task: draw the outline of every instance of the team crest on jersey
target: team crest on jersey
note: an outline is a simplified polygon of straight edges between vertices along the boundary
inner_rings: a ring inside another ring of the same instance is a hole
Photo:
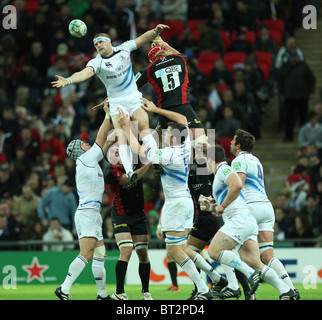
[[[237,162],[233,164],[234,171],[235,170],[237,170],[241,168],[241,163],[239,162]]]
[[[223,170],[223,174],[226,175],[232,172],[230,168],[227,168]]]
[[[109,67],[107,68],[112,67],[112,64],[109,62],[105,62],[106,67]]]
[[[155,153],[157,156],[161,156],[162,155],[162,151],[160,150],[156,150]]]

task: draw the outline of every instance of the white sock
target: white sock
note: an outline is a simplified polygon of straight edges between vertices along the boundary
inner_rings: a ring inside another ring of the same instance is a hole
[[[272,258],[268,264],[268,266],[272,268],[277,274],[282,281],[289,287],[293,289],[295,289],[295,288],[284,266],[278,258],[274,257],[275,258]]]
[[[180,262],[180,267],[186,272],[195,284],[197,288],[198,292],[203,293],[208,292],[209,289],[203,280],[201,276],[197,270],[196,266],[190,258],[191,257],[187,257],[181,264]]]
[[[72,285],[77,278],[83,270],[87,264],[88,262],[85,258],[80,255],[78,255],[72,262],[69,267],[67,276],[66,277],[62,285],[61,284],[61,289],[64,293],[69,294],[70,289]]]
[[[106,287],[106,271],[104,265],[105,259],[103,258],[93,258],[92,267],[92,272],[94,276],[98,290],[98,295],[102,296],[100,297],[105,297],[107,296]]]
[[[193,261],[195,263],[196,267],[200,269],[206,273],[210,278],[214,284],[218,283],[221,277],[220,274],[215,271],[210,264],[206,262],[199,253],[196,253],[196,255]]]
[[[228,287],[233,290],[238,290],[239,288],[238,281],[236,277],[235,270],[231,267],[227,265],[223,264],[222,265],[222,266],[225,272],[228,282]]]
[[[129,145],[119,145],[119,154],[124,168],[126,172],[126,173],[133,172],[133,168],[132,163],[133,159],[132,158],[132,153],[131,149]]]
[[[254,273],[254,269],[248,266],[245,262],[240,259],[240,257],[230,250],[222,250],[219,256],[218,262],[222,264],[225,264],[231,267],[240,271],[248,278]]]
[[[260,271],[262,272],[262,276],[261,276],[264,281],[270,284],[276,288],[281,294],[288,292],[290,289],[278,276],[275,271],[271,268],[267,266],[266,266]]]
[[[142,138],[143,145],[149,148],[153,149],[157,149],[158,147],[156,141],[152,135],[153,134],[149,134]]]

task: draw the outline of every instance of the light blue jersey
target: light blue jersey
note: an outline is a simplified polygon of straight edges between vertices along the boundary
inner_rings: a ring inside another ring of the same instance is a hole
[[[243,189],[243,194],[247,204],[257,202],[268,202],[269,200],[267,197],[264,184],[264,178],[263,167],[258,158],[248,152],[243,151],[232,161],[231,165],[236,172],[245,174],[246,178],[245,183]]]
[[[166,199],[184,197],[192,198],[190,192],[188,185],[188,179],[190,166],[191,148],[191,141],[188,135],[185,141],[184,145],[167,147],[160,149],[150,149],[147,154],[147,158],[150,162],[160,164],[164,171],[164,172],[161,176],[161,181],[165,198]]]
[[[218,166],[216,171],[212,188],[213,197],[215,198],[217,205],[221,205],[226,197],[228,192],[228,187],[226,183],[227,178],[232,174],[236,174],[232,167],[227,164],[227,162],[221,162]],[[227,206],[223,214],[223,218],[224,222],[229,218],[237,214],[244,213],[249,213],[244,198],[242,191],[236,199]]]

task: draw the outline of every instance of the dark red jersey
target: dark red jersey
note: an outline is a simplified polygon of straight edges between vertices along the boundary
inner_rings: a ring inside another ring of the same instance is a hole
[[[118,166],[111,166],[107,171],[105,175],[106,182],[108,183],[109,188],[113,195],[113,210],[118,214],[126,216],[140,212],[144,209],[144,199],[142,179],[139,180],[137,186],[133,186],[130,184],[120,185],[119,182],[121,178],[125,173],[125,168]],[[134,170],[138,169],[141,165],[134,165]]]
[[[156,92],[158,99],[158,107],[161,107],[165,109],[174,106],[185,104],[190,102],[190,99],[188,83],[189,83],[186,59],[181,55],[173,55],[161,56],[152,63],[145,69],[139,72],[136,76],[136,82],[139,88],[148,82],[150,82]]]

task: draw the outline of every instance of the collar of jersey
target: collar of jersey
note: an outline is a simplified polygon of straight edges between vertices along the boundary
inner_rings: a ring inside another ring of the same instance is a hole
[[[102,59],[107,59],[111,58],[115,55],[121,51],[114,51],[113,49],[113,53],[109,56],[107,57],[103,57],[101,56]]]
[[[215,174],[216,174],[219,168],[220,167],[225,164],[229,165],[228,164],[227,161],[224,161],[220,163],[217,167]]]

